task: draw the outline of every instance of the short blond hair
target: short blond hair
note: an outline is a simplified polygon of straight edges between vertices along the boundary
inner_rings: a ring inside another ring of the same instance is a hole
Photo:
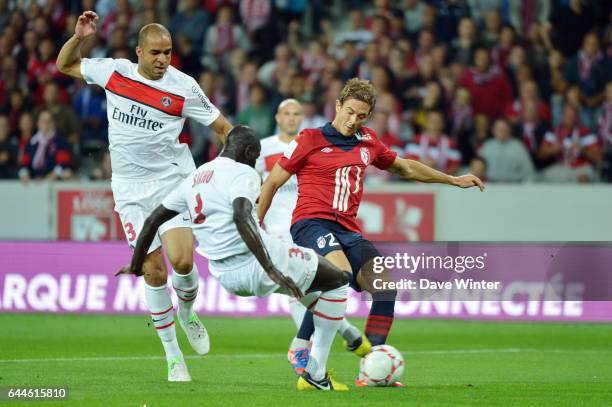
[[[350,99],[358,100],[368,104],[371,112],[374,109],[376,102],[377,93],[375,88],[368,80],[356,78],[353,78],[348,80],[343,88],[339,97],[339,100],[341,104]]]

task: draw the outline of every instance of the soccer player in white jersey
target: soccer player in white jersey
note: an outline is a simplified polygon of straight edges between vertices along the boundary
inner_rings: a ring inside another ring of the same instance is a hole
[[[298,379],[297,390],[349,390],[346,386],[335,381],[326,373],[326,364],[333,339],[345,312],[350,272],[340,270],[312,250],[300,247],[269,234],[259,228],[254,207],[260,192],[261,179],[254,167],[261,148],[254,131],[246,126],[235,126],[228,135],[223,152],[216,159],[201,166],[177,187],[147,219],[141,234],[138,239],[130,266],[124,267],[119,273],[141,275],[144,256],[155,236],[160,225],[178,214],[189,211],[193,220],[192,228],[198,243],[197,252],[208,259],[210,271],[226,290],[237,295],[262,297],[278,292],[294,296],[313,311],[315,327],[308,366]]]
[[[125,59],[93,59],[81,58],[80,50],[84,41],[95,34],[97,15],[90,10],[78,17],[74,36],[64,44],[57,58],[57,66],[62,73],[102,87],[106,90],[113,193],[116,210],[120,216],[130,247],[134,247],[147,215],[184,179],[196,168],[188,146],[179,143],[178,137],[187,116],[211,127],[216,133],[223,136],[231,129],[231,125],[210,102],[194,79],[170,66],[172,43],[168,30],[160,24],[148,24],[140,30],[136,51],[138,64]],[[173,306],[167,288],[167,270],[160,245],[164,247],[173,270],[172,283],[179,299],[178,315],[180,324],[185,331],[191,345],[198,354],[208,354],[210,344],[207,332],[192,308],[198,291],[198,273],[193,260],[193,240],[188,212],[170,219],[162,225],[144,260],[146,302],[166,354],[169,381],[187,381],[191,380],[176,338]]]
[[[291,98],[282,101],[279,105],[275,117],[280,134],[267,137],[261,140],[261,153],[256,162],[255,168],[264,181],[280,157],[288,153],[289,143],[294,140],[298,133],[304,117],[303,107],[298,100]],[[266,231],[273,236],[277,236],[288,242],[293,242],[290,231],[292,215],[297,201],[297,177],[294,175],[277,191],[263,222]],[[361,336],[360,330],[343,318],[338,331],[344,338],[346,347],[360,356],[370,353],[371,345],[365,336]],[[308,361],[308,344],[296,337],[291,344],[288,354],[289,361],[298,375],[303,372]],[[301,325],[306,309],[302,303],[291,297],[289,301],[291,316],[298,329]]]

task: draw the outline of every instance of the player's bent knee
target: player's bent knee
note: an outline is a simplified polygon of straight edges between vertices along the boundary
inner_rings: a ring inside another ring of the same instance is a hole
[[[183,258],[173,261],[171,259],[171,263],[173,270],[180,274],[187,274],[191,272],[193,268],[193,259],[189,258]]]
[[[167,275],[166,271],[162,268],[151,266],[143,266],[144,276],[146,283],[153,287],[157,287],[161,286],[167,282]]]

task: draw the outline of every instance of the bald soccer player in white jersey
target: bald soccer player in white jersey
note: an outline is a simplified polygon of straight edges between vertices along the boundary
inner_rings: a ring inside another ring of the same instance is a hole
[[[258,226],[255,209],[256,202],[260,193],[261,179],[254,167],[261,148],[254,131],[246,126],[238,125],[228,134],[224,149],[219,157],[201,166],[177,187],[147,219],[137,242],[130,266],[124,267],[119,273],[142,275],[143,258],[160,225],[177,214],[188,210],[191,214],[193,231],[198,243],[197,252],[208,259],[210,272],[226,290],[237,295],[263,297],[276,292],[294,296],[313,310],[315,328],[312,338],[312,346],[308,366],[298,379],[297,390],[326,390],[343,391],[348,390],[347,386],[334,380],[327,372],[326,365],[333,339],[345,312],[350,272],[339,269],[310,249],[303,248],[267,233]]]
[[[231,125],[210,102],[194,79],[170,66],[172,43],[168,30],[160,24],[149,24],[140,29],[136,51],[138,64],[125,59],[100,58],[96,59],[81,58],[80,50],[84,41],[95,35],[98,17],[93,11],[86,11],[78,18],[74,36],[64,44],[57,58],[57,67],[62,73],[104,87],[106,94],[112,176],[112,188],[116,210],[120,216],[130,247],[134,248],[146,218],[196,167],[187,145],[179,144],[178,137],[187,116],[209,126],[222,138],[231,129]],[[178,319],[193,349],[202,356],[208,353],[210,345],[206,330],[194,311],[193,306],[198,290],[198,272],[193,260],[193,241],[189,213],[185,212],[169,220],[161,226],[144,260],[146,302],[166,354],[169,381],[191,381],[190,376],[176,338],[173,307],[167,286],[167,272],[161,246],[163,246],[173,269],[172,284],[179,298]]]
[[[280,134],[267,137],[261,140],[261,153],[256,162],[255,168],[264,181],[276,163],[284,154],[288,154],[289,145],[296,137],[304,117],[303,107],[298,100],[290,98],[282,101],[279,105],[275,117]],[[270,234],[278,237],[287,242],[293,242],[290,231],[293,211],[296,205],[298,192],[297,176],[293,175],[276,193],[263,222],[266,231]],[[347,349],[355,352],[359,355],[369,353],[371,346],[366,337],[362,336],[359,330],[343,318],[338,330],[345,340]],[[303,373],[308,360],[308,346],[296,337],[290,347],[287,358],[298,375]],[[306,309],[302,303],[291,297],[289,301],[291,316],[298,329],[301,325]]]

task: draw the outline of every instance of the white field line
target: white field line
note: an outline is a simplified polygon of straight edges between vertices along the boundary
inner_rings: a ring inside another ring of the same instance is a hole
[[[401,351],[405,356],[433,355],[474,354],[517,353],[547,353],[570,354],[590,354],[611,353],[612,350],[583,350],[561,349],[545,349],[541,350],[537,349],[521,348],[507,348],[503,349],[463,349],[441,350],[427,350]],[[0,359],[0,363],[33,363],[56,362],[95,362],[118,361],[137,361],[160,360],[166,359],[162,356],[103,356],[99,357],[81,357],[47,358],[9,359]],[[188,359],[251,359],[274,358],[284,358],[287,354],[275,353],[255,353],[253,354],[212,354],[204,356],[189,355],[184,357]],[[337,352],[332,357],[354,357],[351,353],[345,352]]]

